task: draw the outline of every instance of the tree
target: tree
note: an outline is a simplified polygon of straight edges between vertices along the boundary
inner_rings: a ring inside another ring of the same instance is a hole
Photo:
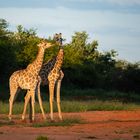
[[[14,44],[15,48],[15,53],[17,61],[17,63],[20,68],[21,70],[21,68],[25,68],[28,64],[34,60],[38,50],[37,46],[37,42],[38,43],[40,39],[36,36],[36,32],[35,29],[31,28],[32,29],[27,29],[23,28],[23,26],[22,25],[18,25],[17,28],[17,32],[14,33],[13,38],[15,40]]]
[[[6,20],[2,19],[0,19],[0,55],[1,53],[0,58],[0,69],[1,67],[0,75],[1,79],[0,80],[6,80],[6,79],[9,75],[9,74],[13,67],[15,63],[15,59],[14,52],[13,48],[11,44],[11,38],[12,32],[8,31],[8,24]]]
[[[93,61],[98,58],[99,54],[98,49],[97,51],[98,41],[97,40],[93,40],[92,42],[87,44],[84,48],[84,56],[86,61]]]
[[[84,61],[92,59],[90,60],[93,60],[98,54],[97,48],[98,44],[98,42],[96,41],[91,42],[93,43],[87,43],[88,38],[88,34],[84,31],[82,32],[75,32],[75,33],[72,37],[72,41],[68,44],[65,46],[65,50],[64,65],[66,67],[70,67],[76,65],[81,65],[85,62]]]
[[[0,39],[7,39],[8,35],[10,35],[11,31],[10,33],[7,29],[9,24],[8,23],[5,19],[0,19]]]

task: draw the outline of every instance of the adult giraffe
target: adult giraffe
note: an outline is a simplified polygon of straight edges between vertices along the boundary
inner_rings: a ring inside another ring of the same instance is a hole
[[[50,100],[49,98],[50,106],[50,115],[52,121],[53,119],[53,108],[54,94],[55,84],[56,86],[56,90],[57,104],[59,116],[60,120],[62,120],[62,116],[60,102],[60,94],[61,82],[64,76],[64,74],[61,68],[62,68],[63,60],[64,56],[64,52],[62,42],[63,40],[61,36],[61,33],[57,34],[55,34],[54,39],[58,44],[59,46],[59,51],[57,55],[57,56],[54,57],[46,63],[44,63],[41,69],[40,74],[41,79],[42,83],[42,85],[47,85],[48,83],[49,87],[49,92]]]
[[[34,110],[35,96],[35,91],[38,85],[40,80],[39,73],[42,66],[44,55],[45,49],[50,47],[53,46],[52,44],[47,42],[48,41],[41,41],[38,45],[39,49],[38,50],[38,54],[36,58],[32,63],[28,65],[26,69],[19,70],[13,73],[10,78],[9,82],[10,90],[9,107],[9,118],[11,121],[12,117],[12,111],[14,98],[16,94],[18,89],[20,88],[22,89],[26,89],[27,91],[27,93],[25,97],[24,110],[23,109],[22,120],[24,120],[25,119],[26,109],[28,103],[31,97],[32,114],[31,119],[32,120],[34,121],[35,109]],[[42,112],[44,120],[46,118],[44,113]],[[43,110],[43,108],[40,109]]]

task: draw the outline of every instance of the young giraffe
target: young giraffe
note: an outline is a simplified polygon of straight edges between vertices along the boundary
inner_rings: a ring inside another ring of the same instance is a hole
[[[34,120],[34,116],[35,112],[34,110],[35,96],[35,91],[38,85],[40,80],[39,73],[42,66],[44,54],[46,48],[49,48],[53,45],[50,43],[45,42],[47,41],[42,41],[42,42],[38,44],[39,50],[38,49],[38,54],[36,58],[32,63],[28,65],[26,69],[20,70],[17,71],[12,74],[9,81],[10,90],[9,107],[9,118],[11,121],[12,115],[12,110],[14,98],[19,88],[28,90],[27,91],[27,95],[26,93],[25,99],[24,110],[22,116],[22,120],[26,119],[25,118],[26,108],[30,98],[31,98],[32,114],[32,120]],[[39,101],[41,109],[43,116],[44,120],[45,119],[45,115],[43,111],[42,105]],[[40,102],[40,99],[39,100]]]
[[[60,46],[59,51],[56,57],[52,58],[51,60],[46,63],[44,63],[40,72],[40,74],[42,85],[46,85],[49,84],[49,88],[50,100],[49,98],[50,106],[50,115],[52,121],[53,119],[53,107],[54,93],[54,89],[56,84],[56,90],[57,104],[59,116],[59,117],[62,121],[62,117],[60,103],[60,94],[61,82],[64,76],[64,74],[61,69],[63,61],[64,53],[62,44],[62,40],[60,39],[63,39],[59,37],[61,37],[61,33],[60,35],[59,33],[58,40],[55,39],[57,38],[54,38],[56,42],[57,41],[58,42],[59,46]]]

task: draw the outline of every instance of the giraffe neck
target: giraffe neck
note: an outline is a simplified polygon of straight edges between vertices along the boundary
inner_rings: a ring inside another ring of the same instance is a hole
[[[60,49],[57,56],[55,66],[54,64],[54,68],[56,68],[61,69],[61,68],[63,61],[64,52],[63,48],[60,48]]]
[[[29,65],[28,65],[27,69],[31,70],[32,72],[33,73],[38,75],[39,72],[42,66],[44,54],[45,51],[43,47],[39,47],[39,49],[36,59]]]
[[[54,67],[56,60],[56,56],[54,57],[47,62],[43,64],[41,69],[40,74],[49,73]]]
[[[41,78],[42,82],[42,85],[47,85],[48,83],[48,75],[52,70],[54,67],[56,60],[56,56],[54,57],[48,61],[48,62],[43,64],[39,74]]]
[[[55,72],[60,70],[62,65],[63,59],[63,52],[64,54],[63,49],[59,49],[59,51],[57,55],[57,56],[54,57],[46,63],[44,63],[39,74],[40,74],[42,81],[42,85],[47,85],[48,83],[48,76],[51,71],[56,70]]]

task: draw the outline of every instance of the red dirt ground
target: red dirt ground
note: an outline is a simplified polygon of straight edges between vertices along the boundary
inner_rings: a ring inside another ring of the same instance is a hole
[[[86,123],[80,124],[75,124],[71,126],[58,126],[40,127],[36,128],[27,126],[25,126],[26,123],[30,123],[28,121],[24,122],[21,121],[19,117],[15,116],[13,118],[14,125],[6,125],[8,121],[6,115],[0,115],[0,124],[4,123],[3,124],[0,128],[0,140],[36,140],[37,137],[41,135],[49,138],[49,140],[89,140],[93,139],[106,140],[136,140],[140,139],[140,111],[92,111],[94,112],[70,113],[63,113],[64,119],[65,117],[69,118],[73,117],[77,118],[81,118]],[[44,121],[39,118],[42,118],[41,114],[36,114],[36,122],[40,121],[42,122]],[[57,114],[55,114],[55,118],[57,118]]]

